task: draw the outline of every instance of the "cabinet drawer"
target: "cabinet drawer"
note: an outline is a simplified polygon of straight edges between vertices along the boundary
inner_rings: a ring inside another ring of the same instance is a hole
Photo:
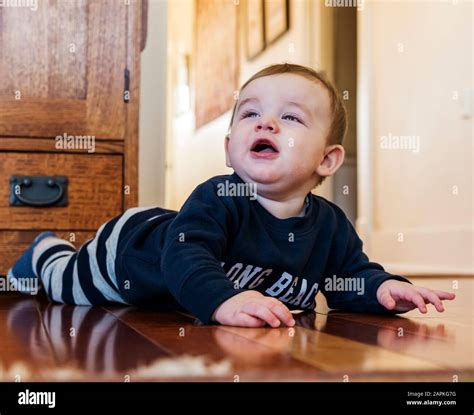
[[[0,276],[6,276],[8,269],[12,267],[15,262],[26,249],[38,234],[40,231],[0,231]],[[57,231],[58,237],[71,241],[78,249],[85,241],[95,236],[95,232]]]
[[[96,230],[101,224],[122,211],[123,200],[122,155],[114,155],[39,153],[0,152],[0,230]],[[68,184],[67,193],[68,202],[67,206],[34,207],[28,206],[10,206],[10,176],[66,176]]]

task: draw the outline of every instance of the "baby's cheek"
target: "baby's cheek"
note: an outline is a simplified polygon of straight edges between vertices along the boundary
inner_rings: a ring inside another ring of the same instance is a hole
[[[288,153],[290,161],[295,164],[301,169],[307,169],[310,167],[314,166],[317,160],[317,154],[312,150],[306,146],[300,145],[289,149]]]
[[[310,176],[309,175],[309,167],[306,163],[302,163],[300,160],[299,162],[291,163],[291,172],[294,177]]]

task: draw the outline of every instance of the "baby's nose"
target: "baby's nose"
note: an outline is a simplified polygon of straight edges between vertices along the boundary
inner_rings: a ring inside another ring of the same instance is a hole
[[[278,127],[276,123],[273,119],[261,119],[259,123],[256,124],[256,128],[258,131],[263,130],[277,131]]]

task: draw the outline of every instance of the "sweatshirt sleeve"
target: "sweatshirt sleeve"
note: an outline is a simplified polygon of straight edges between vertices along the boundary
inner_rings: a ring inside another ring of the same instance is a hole
[[[225,252],[232,225],[232,215],[224,203],[223,198],[218,196],[214,184],[209,181],[197,187],[185,203],[180,211],[169,227],[161,259],[161,269],[168,288],[180,304],[206,324],[211,323],[212,315],[216,308],[227,299],[245,290],[235,289],[222,267],[221,262]]]
[[[359,279],[357,287],[363,287],[363,291],[353,289],[351,290],[340,290],[328,289],[324,281],[322,285],[321,290],[325,296],[330,308],[354,312],[381,313],[394,314],[400,312],[388,310],[379,303],[376,295],[378,287],[386,280],[393,279],[410,283],[406,278],[386,272],[380,263],[370,262],[367,256],[363,251],[363,243],[357,234],[354,228],[341,209],[337,208],[339,217],[338,232],[340,235],[337,242],[336,252],[342,252],[342,260],[334,278],[344,278],[342,279],[354,278]],[[326,282],[328,277],[330,278],[334,276],[326,276]]]

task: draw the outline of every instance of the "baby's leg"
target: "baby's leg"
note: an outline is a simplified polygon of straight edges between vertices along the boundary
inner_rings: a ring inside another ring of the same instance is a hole
[[[127,304],[126,300],[120,294],[115,267],[115,260],[120,242],[126,239],[126,235],[142,224],[169,211],[158,208],[132,208],[110,220],[101,226],[93,239],[89,240],[76,251],[75,247],[69,242],[61,239],[51,232],[40,234],[8,273],[11,280],[30,279],[40,279],[50,300],[66,304],[87,305],[100,305],[115,302]]]
[[[76,264],[77,260],[77,253],[75,247],[68,241],[55,237],[49,237],[44,239],[34,248],[32,260],[32,267],[35,275],[40,279],[48,297],[52,301],[70,304],[76,304],[80,305],[89,304],[81,293],[77,293],[75,298],[68,299],[64,291],[70,291],[68,286],[72,280],[72,270]]]
[[[101,228],[95,237],[84,244],[77,251],[71,243],[56,237],[48,237],[44,239],[34,248],[32,262],[33,271],[40,278],[49,299],[56,302],[79,305],[99,305],[114,302],[126,303],[120,295],[116,287],[107,275],[104,276],[97,264],[97,246]]]

